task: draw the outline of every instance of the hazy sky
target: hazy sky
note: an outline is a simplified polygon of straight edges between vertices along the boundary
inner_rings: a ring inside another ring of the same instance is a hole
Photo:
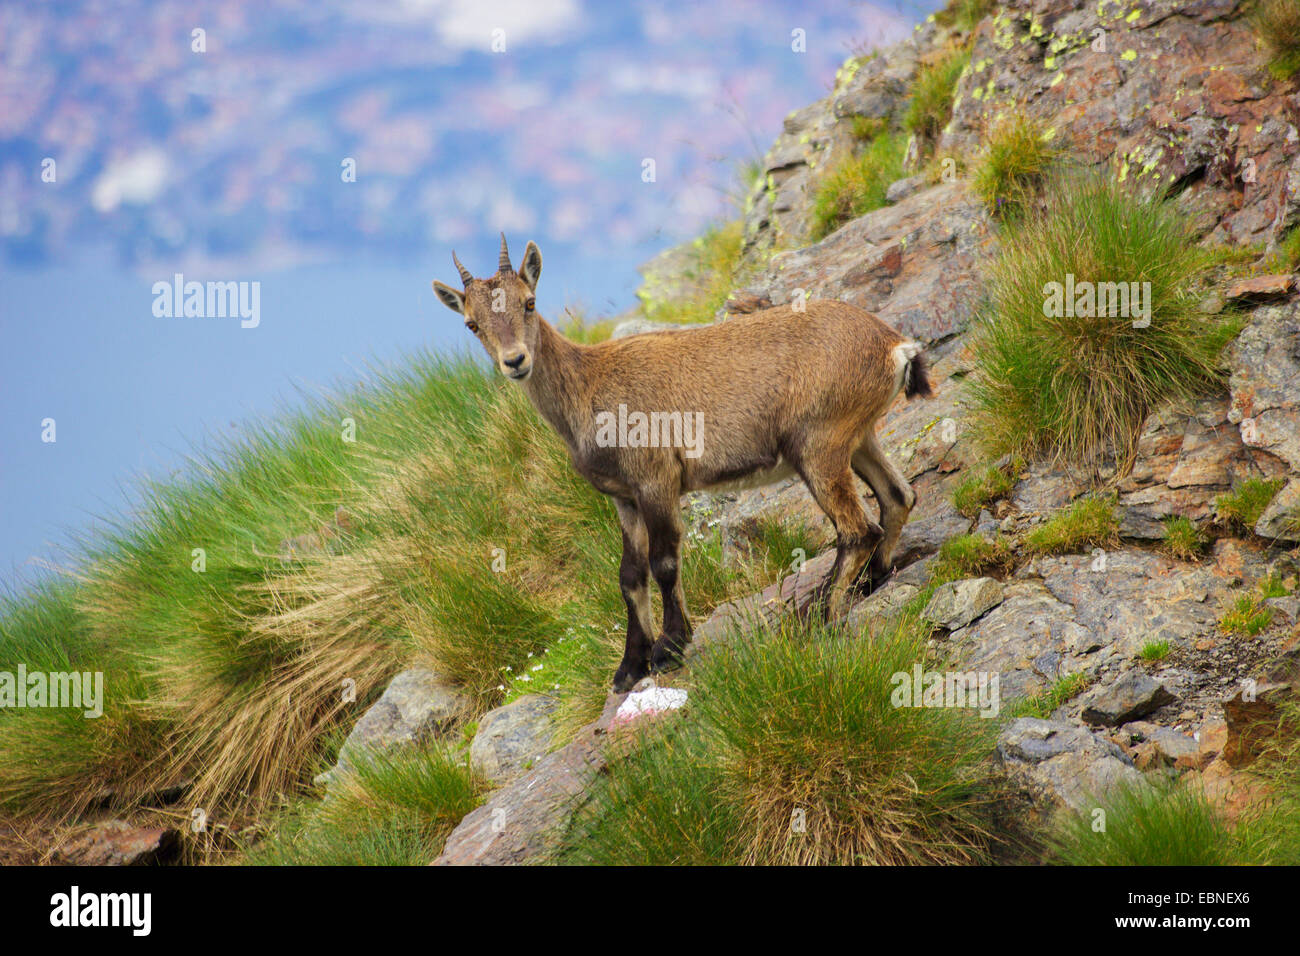
[[[135,476],[167,477],[185,449],[269,416],[297,393],[356,379],[369,361],[397,361],[414,346],[462,347],[461,324],[432,298],[430,279],[455,280],[450,248],[478,275],[495,270],[497,232],[505,229],[517,256],[530,237],[544,250],[539,310],[555,319],[567,304],[608,315],[633,305],[638,263],[730,215],[738,166],[766,151],[786,114],[824,95],[846,56],[905,37],[936,1],[867,3],[594,3],[589,0],[355,0],[278,3],[156,1],[7,3],[0,7],[0,583],[30,580],[35,559],[53,559],[67,532],[127,508]],[[188,281],[259,282],[259,324],[245,329],[238,318],[168,318],[155,315],[153,286],[181,272]],[[56,421],[57,442],[41,441],[45,419]],[[791,50],[793,30],[803,30],[806,52]],[[655,161],[655,182],[642,181],[646,158]]]

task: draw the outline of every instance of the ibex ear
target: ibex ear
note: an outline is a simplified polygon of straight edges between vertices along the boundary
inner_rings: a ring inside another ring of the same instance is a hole
[[[432,284],[435,292],[444,305],[453,311],[464,315],[464,294],[435,279]]]
[[[533,241],[528,241],[518,272],[519,276],[528,286],[535,293],[542,266],[542,259],[539,248]]]

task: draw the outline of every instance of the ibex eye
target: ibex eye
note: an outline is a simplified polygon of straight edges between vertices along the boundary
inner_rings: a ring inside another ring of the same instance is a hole
[[[474,322],[471,321],[466,323],[466,327],[471,331],[471,333],[477,334],[479,330],[478,325]]]
[[[525,303],[525,310],[530,312],[535,309],[535,300],[532,298],[528,298]]]

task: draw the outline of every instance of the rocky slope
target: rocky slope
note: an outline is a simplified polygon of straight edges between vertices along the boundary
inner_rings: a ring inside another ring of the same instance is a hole
[[[1091,795],[1152,770],[1195,775],[1232,810],[1252,794],[1246,775],[1261,727],[1280,698],[1300,690],[1300,598],[1270,597],[1271,623],[1251,637],[1225,633],[1219,622],[1230,601],[1272,575],[1295,582],[1300,532],[1290,520],[1300,506],[1300,301],[1291,276],[1255,276],[1223,287],[1203,308],[1212,312],[1234,297],[1244,308],[1244,329],[1226,355],[1231,372],[1226,390],[1189,408],[1158,408],[1147,420],[1132,470],[1111,480],[1119,523],[1112,545],[1049,557],[1019,553],[1006,571],[948,583],[936,590],[924,613],[936,626],[933,639],[961,668],[999,673],[1004,707],[1044,694],[1067,678],[1086,689],[1047,711],[1010,722],[993,756],[1040,807],[1084,807]],[[847,624],[863,633],[889,620],[921,592],[943,543],[971,531],[1016,540],[1090,489],[1083,477],[1041,464],[1015,467],[1009,493],[977,514],[962,514],[952,494],[973,469],[988,466],[967,422],[963,383],[975,370],[964,332],[980,304],[983,268],[998,249],[999,229],[962,176],[934,178],[922,168],[919,143],[909,145],[909,174],[888,188],[889,205],[847,223],[818,243],[808,242],[811,203],[824,170],[854,148],[854,126],[864,118],[901,131],[913,81],[954,35],[931,21],[906,43],[844,66],[829,97],[789,115],[744,211],[744,282],[731,304],[786,303],[799,294],[855,303],[929,345],[936,396],[894,407],[881,426],[882,443],[919,495],[902,538],[896,575],[852,610]],[[973,165],[988,129],[1019,111],[1039,121],[1069,160],[1143,182],[1172,186],[1209,245],[1274,246],[1300,221],[1300,93],[1268,76],[1237,0],[1019,1],[984,19],[969,38],[971,61],[958,82],[952,118],[933,146],[934,155]],[[438,864],[545,862],[601,772],[627,695],[611,695],[600,717],[558,748],[550,699],[536,695],[512,702],[479,720],[469,759],[496,788],[450,835]],[[358,723],[326,785],[365,747],[394,748],[461,732],[463,700],[433,673],[409,670]],[[691,520],[718,522],[737,547],[769,515],[826,525],[800,482],[735,494],[699,497],[687,505]],[[764,592],[719,608],[698,626],[685,671],[660,681],[667,686],[689,678],[690,659],[729,637],[736,622],[771,623],[809,591],[833,560],[828,552]],[[1230,529],[1216,512],[1216,499],[1245,479],[1274,478],[1282,488],[1251,529]],[[1182,561],[1161,547],[1165,518],[1179,514],[1217,531],[1204,556]],[[668,252],[646,268],[656,298],[671,294],[676,265],[690,258]]]
[[[1273,622],[1253,638],[1224,634],[1218,623],[1227,602],[1272,573],[1294,576],[1297,532],[1285,519],[1300,501],[1300,303],[1287,276],[1222,294],[1282,293],[1247,310],[1245,329],[1230,351],[1230,389],[1191,408],[1161,408],[1147,420],[1134,469],[1115,483],[1120,521],[1117,546],[1023,561],[1006,577],[953,582],[938,591],[926,613],[961,666],[1000,673],[1004,700],[1040,695],[1063,677],[1080,674],[1088,689],[1043,717],[1022,717],[1007,726],[996,757],[1042,805],[1083,806],[1088,795],[1154,768],[1200,774],[1210,793],[1231,801],[1250,788],[1237,769],[1250,761],[1255,724],[1280,695],[1300,688],[1300,602],[1293,596],[1269,599]],[[859,304],[930,345],[938,394],[932,400],[895,406],[882,426],[883,443],[920,495],[901,545],[898,575],[852,611],[851,627],[875,627],[916,595],[942,542],[970,531],[1015,534],[1045,520],[1087,490],[1081,478],[1039,464],[1021,469],[1007,498],[973,518],[952,504],[953,488],[981,458],[964,413],[962,382],[973,370],[962,332],[979,304],[981,267],[996,250],[998,229],[963,180],[933,182],[918,171],[889,188],[890,205],[848,223],[819,243],[807,244],[810,202],[822,170],[851,147],[855,116],[898,125],[917,72],[949,34],[930,22],[909,42],[843,69],[831,96],[788,117],[745,211],[746,258],[752,278],[732,301],[789,302],[797,292]],[[935,152],[972,162],[991,123],[1020,110],[1039,120],[1074,162],[1173,187],[1211,245],[1276,244],[1300,219],[1300,162],[1296,87],[1271,80],[1261,65],[1254,37],[1234,0],[1079,3],[1074,0],[1036,0],[1007,4],[973,31],[970,63],[958,84],[953,116]],[[535,766],[518,771],[452,834],[439,863],[509,863],[544,860],[594,775],[605,767],[602,746],[620,699],[612,696],[603,715],[568,745],[548,754],[545,733],[534,735]],[[1201,560],[1176,560],[1158,548],[1167,515],[1215,523],[1215,499],[1244,479],[1262,476],[1286,481],[1251,533],[1223,534]],[[739,541],[763,514],[825,522],[800,483],[793,482],[707,501],[706,511]],[[829,565],[828,553],[765,593],[718,609],[698,630],[691,654],[703,653],[738,619],[769,621],[796,601]],[[1158,660],[1143,660],[1143,647],[1164,642],[1169,650]]]

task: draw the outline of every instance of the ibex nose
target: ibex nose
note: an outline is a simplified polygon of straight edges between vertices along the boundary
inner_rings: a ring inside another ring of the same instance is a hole
[[[503,358],[503,363],[512,369],[517,369],[526,361],[526,354],[521,351]]]

